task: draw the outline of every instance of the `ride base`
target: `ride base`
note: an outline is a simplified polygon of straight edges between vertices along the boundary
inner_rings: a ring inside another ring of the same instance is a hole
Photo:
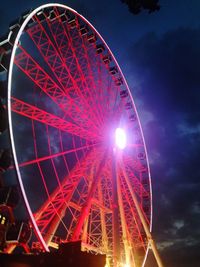
[[[79,241],[77,242],[73,242],[61,244],[58,250],[54,252],[47,253],[31,254],[0,254],[0,267],[33,267],[35,266],[40,267],[73,267],[104,267],[106,263],[106,255],[95,255],[85,252],[81,252],[81,242]]]

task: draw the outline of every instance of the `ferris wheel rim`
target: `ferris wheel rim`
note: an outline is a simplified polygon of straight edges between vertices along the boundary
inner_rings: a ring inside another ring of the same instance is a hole
[[[16,38],[14,44],[12,51],[9,70],[8,77],[8,112],[9,126],[11,143],[13,154],[16,169],[18,178],[23,196],[25,203],[27,209],[32,222],[40,240],[42,244],[46,251],[49,250],[39,230],[34,218],[25,190],[22,180],[21,175],[19,168],[19,164],[16,153],[16,149],[14,139],[12,123],[11,106],[11,97],[12,79],[12,75],[15,55],[17,47],[19,41],[23,31],[29,20],[39,11],[44,8],[56,6],[64,8],[71,11],[81,17],[98,35],[106,46],[112,57],[115,63],[120,71],[129,93],[132,103],[135,108],[135,104],[133,100],[132,95],[129,88],[125,78],[118,63],[104,39],[102,37],[89,21],[73,9],[65,5],[54,3],[46,4],[39,7],[32,11],[25,20],[21,26]],[[148,157],[147,159],[148,175],[149,179],[150,193],[151,208],[150,231],[152,228],[152,198],[151,179],[149,167]],[[136,114],[138,122],[140,126],[140,131],[142,138],[146,155],[147,153],[145,142],[141,125],[136,108],[135,109]],[[144,263],[147,256],[148,250],[147,250],[144,261]]]

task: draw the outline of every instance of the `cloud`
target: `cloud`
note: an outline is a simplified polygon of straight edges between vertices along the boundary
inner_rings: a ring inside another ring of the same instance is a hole
[[[179,124],[177,127],[179,131],[179,134],[184,136],[185,135],[189,135],[200,134],[200,124],[197,124],[196,127],[189,126],[189,125],[185,123],[186,124]]]
[[[173,112],[183,112],[188,121],[191,116],[191,124],[199,112],[200,97],[196,97],[200,95],[199,87],[200,83],[200,71],[199,67],[200,63],[200,53],[199,46],[200,42],[199,38],[200,34],[200,29],[187,29],[181,28],[167,33],[160,37],[153,33],[148,33],[136,43],[133,46],[131,51],[132,59],[132,63],[134,70],[134,74],[141,79],[139,96],[143,97],[146,106],[152,111],[158,108],[163,112],[162,115],[169,115]]]
[[[200,214],[200,202],[195,202],[192,207],[192,213],[195,214]]]
[[[153,204],[154,208],[153,225],[153,233],[162,251],[163,257],[169,266],[181,266],[182,259],[178,259],[178,254],[181,258],[183,253],[178,250],[185,249],[190,249],[187,261],[188,266],[196,266],[194,262],[189,264],[190,257],[197,255],[197,247],[199,244],[200,235],[199,226],[200,215],[199,208],[199,195],[200,185],[199,180],[200,174],[199,167],[200,133],[199,123],[200,113],[200,49],[200,29],[180,28],[159,36],[152,32],[147,34],[131,46],[129,56],[129,60],[132,67],[132,72],[130,75],[132,81],[131,88],[137,106],[137,99],[139,99],[138,111],[141,119],[147,144],[147,149],[149,153],[153,187]],[[146,119],[146,114],[151,114],[151,120]],[[134,85],[133,75],[137,78]]]
[[[178,220],[174,222],[174,226],[177,230],[181,229],[184,225],[185,224],[183,220]]]

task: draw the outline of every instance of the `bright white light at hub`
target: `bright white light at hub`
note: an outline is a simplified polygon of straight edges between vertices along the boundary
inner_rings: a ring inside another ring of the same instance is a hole
[[[121,128],[117,128],[115,132],[115,143],[118,148],[123,149],[126,147],[126,136],[125,131]]]

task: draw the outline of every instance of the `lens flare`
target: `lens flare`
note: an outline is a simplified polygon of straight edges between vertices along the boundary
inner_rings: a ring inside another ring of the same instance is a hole
[[[115,132],[115,143],[118,148],[123,149],[126,147],[126,140],[127,142],[126,138],[126,134],[125,131],[121,128],[117,128]]]

